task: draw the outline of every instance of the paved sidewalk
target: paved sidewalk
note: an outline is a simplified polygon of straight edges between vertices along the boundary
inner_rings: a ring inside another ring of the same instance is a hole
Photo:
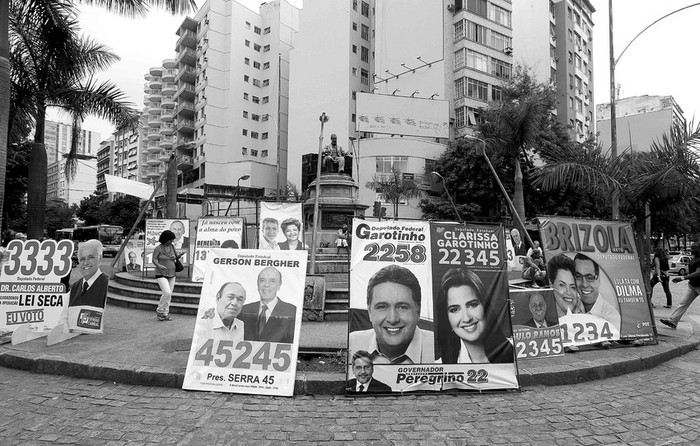
[[[157,322],[153,312],[120,307],[107,304],[105,333],[101,335],[83,335],[47,348],[45,337],[14,346],[7,344],[0,346],[0,366],[21,369],[39,373],[56,374],[133,384],[181,388],[196,316],[173,314],[173,322]],[[603,350],[595,348],[556,358],[520,360],[518,364],[521,385],[526,386],[571,384],[614,376],[650,368],[695,349],[700,345],[700,316],[687,315],[675,331],[658,323],[659,318],[668,316],[671,310],[655,308],[659,344],[637,347],[627,346]],[[335,352],[347,346],[347,322],[310,322],[302,324],[300,347],[304,350]],[[295,394],[341,394],[344,390],[345,375],[340,373],[297,372]]]

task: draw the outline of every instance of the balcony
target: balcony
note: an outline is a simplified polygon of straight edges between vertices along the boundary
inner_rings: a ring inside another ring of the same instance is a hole
[[[150,166],[146,169],[145,173],[147,177],[152,178],[156,178],[161,176],[161,174],[159,171],[159,167],[155,166]]]
[[[160,139],[160,129],[156,128],[152,128],[154,129],[150,129],[146,130],[146,134],[148,138],[149,139],[154,141]]]
[[[150,101],[155,102],[160,102],[162,99],[162,95],[160,91],[161,90],[155,90],[151,89],[147,96]]]
[[[198,93],[204,88],[208,85],[208,81],[207,77],[206,77],[196,84],[195,89],[195,93]]]
[[[158,157],[161,162],[165,162],[169,161],[172,151],[170,150],[162,150],[159,154],[159,156]]]
[[[199,129],[201,127],[206,124],[206,116],[205,114],[201,114],[203,115],[198,119],[195,122],[195,130]],[[196,142],[199,144],[199,141]]]
[[[163,84],[162,79],[159,77],[153,77],[148,83],[149,88],[159,90],[162,88]]]
[[[194,122],[190,119],[180,119],[177,123],[177,132],[193,133],[194,129]]]
[[[170,94],[174,94],[177,90],[177,84],[173,81],[168,81],[170,82],[163,82],[162,85],[162,93],[165,95]],[[173,80],[174,80],[174,76],[173,75]],[[176,70],[171,70],[174,71]]]
[[[174,137],[170,136],[163,136],[160,140],[158,145],[162,148],[168,149],[172,148],[173,144],[175,140]]]
[[[186,153],[191,154],[195,146],[193,138],[189,137],[178,137],[175,142],[175,147],[178,151]]]
[[[184,50],[181,50],[176,60],[179,63],[191,66],[194,66],[196,62],[196,50],[189,48],[184,48]]]
[[[158,146],[156,141],[150,141],[149,140],[148,145],[146,150],[150,153],[157,153],[161,151],[162,150],[161,147]]]
[[[160,117],[161,121],[167,123],[172,122],[174,118],[174,114],[173,110],[165,110],[161,113]]]
[[[154,115],[159,117],[162,112],[162,108],[160,107],[159,103],[153,103],[148,106],[148,111],[149,115]]]
[[[165,174],[167,170],[167,166],[166,165],[161,163],[161,164],[158,168],[158,173],[161,175]]]
[[[193,117],[194,115],[194,104],[193,102],[185,101],[186,102],[181,102],[178,106],[176,112],[177,115],[180,115],[188,117]]]
[[[163,68],[162,66],[157,66],[159,67],[151,67],[149,71],[150,75],[153,76],[158,77],[162,76]]]
[[[180,35],[177,41],[176,46],[182,46],[190,48],[195,48],[197,43],[197,36],[193,31],[189,30],[180,30]]]
[[[193,161],[191,156],[185,155],[180,155],[176,157],[177,165],[178,170],[185,171],[191,170],[193,167]]]
[[[147,154],[146,158],[146,162],[149,166],[153,165],[157,165],[161,163],[161,162],[159,158],[159,153],[151,153]]]
[[[176,76],[178,72],[177,68],[169,68],[163,70],[162,79],[162,81],[166,83],[170,82],[174,82]]]
[[[159,127],[161,124],[160,113],[158,114],[149,114],[148,121],[148,126],[153,127]]]
[[[196,72],[194,67],[188,66],[183,66],[179,69],[175,78],[175,82],[181,81],[190,83],[194,83],[196,76]]]
[[[175,130],[175,126],[171,123],[163,123],[160,128],[160,134],[168,136],[173,134]]]
[[[167,96],[169,97],[164,96],[162,101],[160,105],[163,109],[166,109],[172,116],[173,110],[177,104],[177,103],[173,98],[172,96]]]
[[[190,101],[194,99],[196,91],[194,86],[189,83],[183,83],[178,90],[173,96],[175,100],[180,98],[187,101]]]

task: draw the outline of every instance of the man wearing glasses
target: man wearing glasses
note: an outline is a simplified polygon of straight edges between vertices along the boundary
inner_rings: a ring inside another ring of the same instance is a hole
[[[599,298],[600,290],[600,269],[598,264],[586,255],[579,253],[574,257],[575,269],[575,278],[578,290],[586,313],[599,317],[607,321],[615,327],[619,333],[621,318],[619,311],[603,299]]]

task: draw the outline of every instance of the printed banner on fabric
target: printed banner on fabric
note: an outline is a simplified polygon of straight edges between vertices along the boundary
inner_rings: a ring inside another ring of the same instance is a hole
[[[122,269],[128,272],[139,274],[143,271],[144,259],[144,241],[142,238],[132,237],[126,244],[122,254],[122,259],[121,261]]]
[[[145,242],[144,246],[147,266],[154,267],[152,260],[153,251],[159,243],[159,238],[164,230],[169,230],[173,232],[176,238],[171,242],[177,253],[187,252],[187,254],[180,257],[181,262],[185,267],[189,264],[191,257],[190,245],[195,241],[190,236],[190,225],[188,219],[146,219],[145,236]]]
[[[193,259],[193,268],[192,281],[201,283],[204,279],[206,260],[209,252],[211,248],[240,249],[242,246],[242,241],[243,229],[245,226],[243,218],[235,217],[203,217],[198,220],[195,249]]]
[[[183,389],[239,393],[288,396],[293,394],[305,286],[306,252],[289,252],[214,248],[210,250],[206,260],[205,273],[192,343],[183,385]]]
[[[540,288],[536,289],[511,289],[509,294],[512,303],[511,316],[517,359],[528,359],[545,357],[560,356],[564,354],[558,317],[553,293],[551,289]]]
[[[301,203],[278,202],[260,202],[260,230],[258,236],[258,248],[268,250],[307,250],[308,246],[304,242],[304,229],[302,215],[302,207]]]
[[[468,226],[455,224],[399,221],[373,222],[355,220],[353,230],[349,324],[348,392],[398,392],[518,388],[517,371],[514,361],[509,313],[504,240],[500,226]]]
[[[46,336],[50,330],[59,323],[59,319],[64,308],[68,306],[69,298],[66,287],[60,280],[71,273],[72,267],[71,261],[74,245],[72,241],[65,239],[58,242],[54,240],[47,240],[40,242],[36,240],[11,240],[3,254],[4,261],[0,273],[0,331],[14,331],[19,327],[25,325],[32,337]]]
[[[433,290],[436,327],[436,359],[443,364],[460,364],[452,369],[461,372],[464,379],[449,380],[445,382],[444,389],[479,390],[518,388],[517,370],[514,359],[508,295],[507,261],[503,228],[496,225],[466,225],[454,223],[432,223],[431,229],[433,260]]]
[[[647,302],[640,265],[631,224],[622,222],[613,222],[557,217],[539,218],[540,234],[555,299],[564,345],[585,345],[607,340],[628,339],[654,340],[650,309]]]

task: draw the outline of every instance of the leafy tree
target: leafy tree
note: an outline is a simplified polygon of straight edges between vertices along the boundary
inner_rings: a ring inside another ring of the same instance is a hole
[[[121,226],[125,229],[125,233],[131,228],[138,217],[140,213],[140,198],[126,195],[117,197],[109,204],[108,209],[109,213],[107,222]],[[142,219],[142,226],[146,224]]]
[[[56,230],[68,227],[72,227],[74,213],[77,209],[77,206],[69,207],[65,200],[58,198],[52,198],[47,200],[47,209],[46,228],[47,236],[54,239]]]
[[[279,195],[280,201],[287,201],[298,202],[301,198],[301,194],[298,190],[297,186],[293,183],[288,181],[285,186],[280,188],[279,193],[277,191],[273,191],[265,198],[273,200],[277,200]]]
[[[109,205],[106,199],[107,195],[95,192],[81,201],[76,215],[84,221],[86,226],[105,223],[106,224],[110,222],[110,218]]]
[[[31,149],[31,143],[21,143],[19,144],[12,144],[7,155],[7,172],[5,184],[6,189],[3,224],[5,229],[9,228],[17,230],[26,231],[26,201],[29,153]]]
[[[394,219],[398,218],[399,202],[419,197],[424,193],[413,179],[404,178],[402,172],[396,168],[392,168],[391,174],[378,175],[376,174],[372,176],[372,180],[366,183],[366,187],[374,190],[379,193],[384,201],[392,203],[394,208]]]

